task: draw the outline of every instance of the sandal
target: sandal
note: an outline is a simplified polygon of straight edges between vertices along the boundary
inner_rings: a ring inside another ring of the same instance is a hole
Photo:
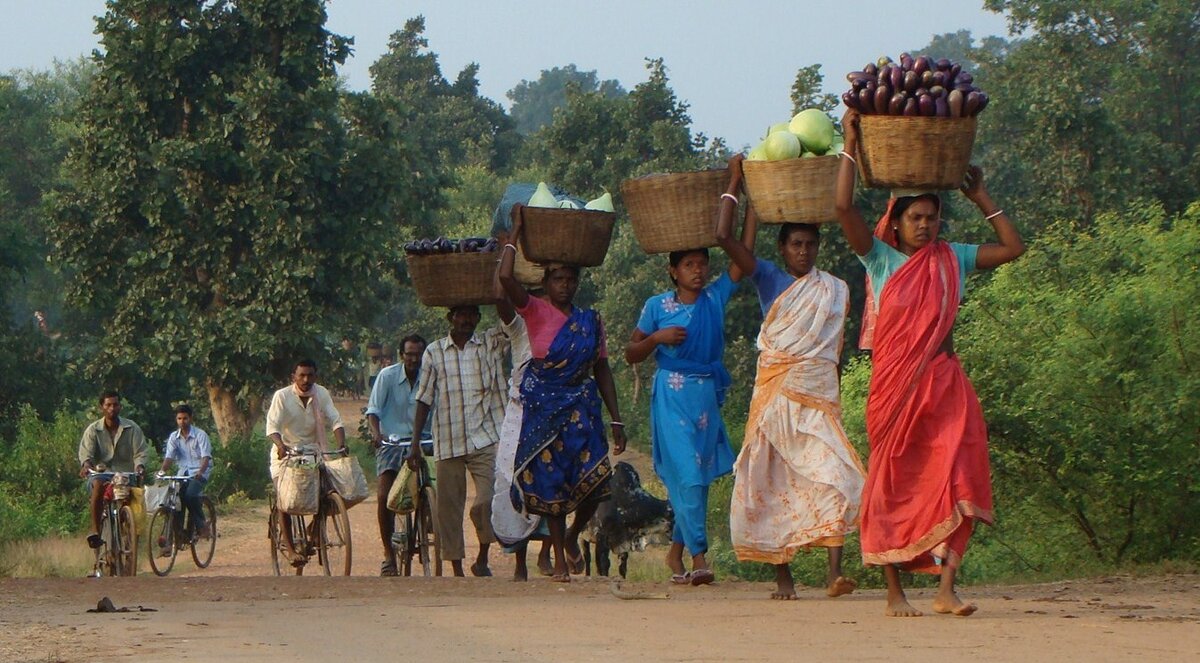
[[[380,577],[394,577],[398,575],[397,568],[395,561],[396,560],[386,559],[381,563]]]
[[[95,549],[100,548],[103,544],[103,540],[101,536],[97,533],[92,533],[87,536],[87,541],[90,548]]]
[[[571,581],[570,572],[563,574],[555,574],[550,576],[549,579],[551,582],[562,583],[570,583]]]
[[[478,577],[491,577],[492,573],[489,567],[485,564],[481,566],[477,563],[473,563],[470,567],[470,570],[473,576]]]
[[[689,573],[685,573],[683,574],[673,574],[670,579],[671,584],[678,585],[687,585],[691,584],[691,578]]]
[[[690,584],[693,586],[697,586],[709,584],[715,581],[715,576],[712,570],[708,569],[698,569],[693,571],[689,574],[690,578]]]
[[[580,550],[579,554],[574,556],[564,548],[564,555],[566,559],[569,573],[577,575],[581,575],[586,571],[582,551]]]

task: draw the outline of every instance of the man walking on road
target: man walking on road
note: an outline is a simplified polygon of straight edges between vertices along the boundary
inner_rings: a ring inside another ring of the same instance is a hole
[[[491,576],[488,561],[488,545],[495,540],[490,522],[496,451],[500,427],[504,417],[505,379],[502,360],[509,349],[509,340],[496,327],[480,335],[474,334],[481,316],[477,306],[458,306],[450,309],[447,317],[451,327],[450,335],[436,341],[425,350],[413,424],[414,430],[422,430],[432,408],[436,459],[437,495],[436,531],[441,542],[442,558],[451,561],[455,576],[464,576],[462,563],[465,553],[463,514],[466,498],[466,474],[470,472],[476,493],[470,512],[480,543],[480,551],[470,570],[474,576]],[[422,456],[420,445],[413,445],[409,463],[415,467]]]
[[[405,441],[417,442],[430,438],[430,424],[428,420],[419,435],[415,435],[412,426],[422,359],[426,346],[425,340],[420,335],[411,335],[401,341],[401,363],[388,366],[380,371],[371,392],[366,411],[368,425],[375,450],[378,479],[377,502],[377,516],[384,553],[380,576],[397,576],[395,552],[391,545],[395,522],[394,515],[387,507],[387,497],[404,459],[399,448],[391,446],[382,446],[382,441],[394,435]]]

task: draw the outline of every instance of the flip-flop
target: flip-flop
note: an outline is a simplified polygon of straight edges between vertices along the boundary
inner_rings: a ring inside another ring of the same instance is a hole
[[[470,566],[470,570],[473,576],[478,577],[491,577],[492,573],[489,567],[485,565],[481,567],[476,563],[474,563]]]
[[[691,572],[690,574],[690,584],[693,586],[697,586],[711,584],[715,579],[714,573],[709,569],[699,569]]]
[[[584,573],[585,569],[582,549],[577,556],[573,556],[564,548],[564,556],[566,557],[569,573],[576,575],[580,575]]]
[[[670,583],[677,585],[689,585],[691,582],[690,574],[688,572],[683,574],[673,574],[670,579]]]
[[[398,575],[396,564],[394,560],[384,560],[381,564],[380,577],[394,577]]]
[[[571,578],[569,573],[564,574],[555,574],[550,576],[549,579],[551,582],[562,583],[571,583]]]

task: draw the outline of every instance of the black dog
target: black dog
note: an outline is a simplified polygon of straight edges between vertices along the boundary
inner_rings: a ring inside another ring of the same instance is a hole
[[[645,491],[636,470],[627,462],[617,462],[610,480],[612,499],[602,502],[585,530],[583,550],[586,572],[591,575],[592,552],[589,542],[595,545],[596,570],[598,575],[608,576],[610,572],[609,552],[618,553],[620,577],[626,577],[629,551],[643,551],[648,543],[669,543],[673,527],[673,512],[668,502],[657,498]]]

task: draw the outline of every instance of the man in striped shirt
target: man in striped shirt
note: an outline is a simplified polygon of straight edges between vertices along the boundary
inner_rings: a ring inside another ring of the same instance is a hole
[[[442,558],[450,561],[456,576],[464,576],[462,561],[465,556],[463,519],[466,497],[466,474],[471,474],[476,496],[469,512],[480,543],[479,553],[471,568],[473,576],[490,576],[488,549],[494,538],[490,522],[496,448],[503,419],[506,388],[503,360],[509,349],[509,340],[496,327],[479,334],[474,333],[481,317],[478,306],[452,307],[447,316],[451,329],[449,335],[430,344],[425,350],[412,425],[414,430],[422,430],[431,410],[433,414],[433,431],[437,480],[436,529],[440,542]],[[413,445],[410,462],[414,467],[421,455],[420,445]]]

